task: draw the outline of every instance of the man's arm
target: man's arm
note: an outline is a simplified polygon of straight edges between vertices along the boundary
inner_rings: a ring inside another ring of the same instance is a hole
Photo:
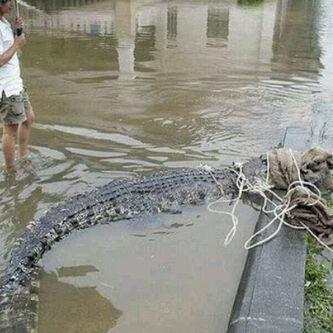
[[[23,33],[22,35],[18,36],[15,37],[13,45],[11,47],[1,54],[0,55],[0,66],[2,66],[8,62],[13,56],[17,51],[19,49],[25,44],[25,37]]]

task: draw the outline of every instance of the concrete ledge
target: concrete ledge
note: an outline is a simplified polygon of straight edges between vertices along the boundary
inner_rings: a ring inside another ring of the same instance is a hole
[[[297,231],[283,227],[277,237],[262,246],[250,250],[244,271],[241,280],[230,320],[228,333],[239,333],[244,332],[253,333],[288,332],[292,333],[303,332],[304,277],[306,251],[303,232]],[[258,229],[262,227],[270,220],[265,214],[261,213],[257,226]],[[270,233],[274,232],[270,229]]]
[[[246,263],[235,300],[227,333],[273,333],[282,332],[299,333],[303,332],[304,292],[304,281],[306,250],[303,231],[297,231],[283,226],[278,235],[272,241],[249,251]],[[288,128],[284,138],[283,146],[299,151],[309,148],[311,135],[307,129],[299,128]],[[256,230],[260,229],[270,221],[270,217],[261,212],[257,223]],[[274,225],[262,235],[261,239],[274,232]]]

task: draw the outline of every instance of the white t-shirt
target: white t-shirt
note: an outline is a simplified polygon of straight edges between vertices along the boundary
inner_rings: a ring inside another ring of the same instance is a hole
[[[0,100],[3,92],[4,91],[7,97],[14,95],[18,95],[23,89],[23,83],[21,78],[19,62],[16,52],[9,61],[2,66],[0,66]],[[14,42],[14,37],[12,29],[10,23],[3,17],[0,21],[0,55],[2,54],[12,46]]]

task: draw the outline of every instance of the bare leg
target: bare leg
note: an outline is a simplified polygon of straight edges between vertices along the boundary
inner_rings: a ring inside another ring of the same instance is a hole
[[[2,146],[4,155],[5,163],[5,168],[8,174],[9,173],[15,173],[16,170],[15,165],[15,141],[18,128],[18,125],[14,124],[16,125],[4,125],[3,127]]]
[[[23,159],[27,157],[29,153],[28,146],[30,137],[31,127],[32,124],[34,120],[34,113],[30,105],[30,109],[27,113],[27,120],[19,124],[18,129],[18,155],[19,159]]]

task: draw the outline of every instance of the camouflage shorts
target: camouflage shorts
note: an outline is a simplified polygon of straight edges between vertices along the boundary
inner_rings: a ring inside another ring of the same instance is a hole
[[[7,98],[3,91],[2,96],[0,103],[0,120],[6,125],[11,125],[18,124],[25,121],[27,118],[27,114],[30,109],[30,103],[28,95],[25,89],[18,95],[13,95]]]

